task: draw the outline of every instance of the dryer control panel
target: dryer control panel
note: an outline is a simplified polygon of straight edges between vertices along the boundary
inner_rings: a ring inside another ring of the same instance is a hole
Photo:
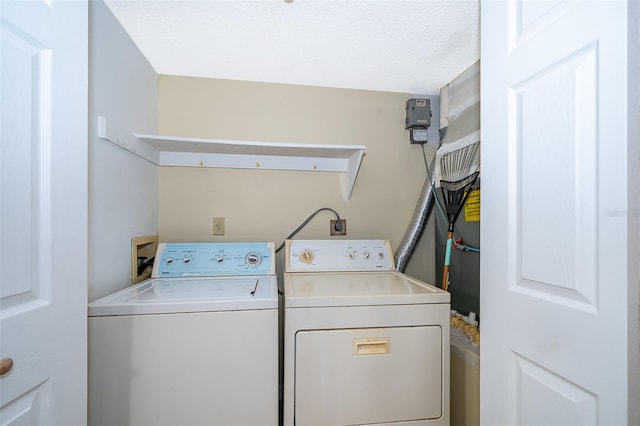
[[[275,265],[274,242],[253,242],[250,243],[159,243],[156,254],[152,276],[153,278],[199,276],[203,277],[245,275],[275,275]]]
[[[329,272],[352,271],[391,271],[395,269],[393,254],[389,240],[286,240],[285,245],[285,272]]]

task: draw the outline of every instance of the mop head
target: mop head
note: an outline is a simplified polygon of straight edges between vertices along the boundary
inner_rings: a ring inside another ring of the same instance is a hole
[[[450,143],[444,144],[436,151],[435,158],[434,179],[437,187],[441,187],[441,181],[456,182],[468,177],[473,174],[480,171],[480,132],[478,131],[458,140]]]

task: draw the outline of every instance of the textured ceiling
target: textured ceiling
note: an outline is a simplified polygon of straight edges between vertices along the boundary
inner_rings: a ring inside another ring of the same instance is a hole
[[[416,94],[438,94],[440,88],[479,59],[479,0],[164,0],[105,0],[108,6],[158,74],[191,76],[411,93]]]

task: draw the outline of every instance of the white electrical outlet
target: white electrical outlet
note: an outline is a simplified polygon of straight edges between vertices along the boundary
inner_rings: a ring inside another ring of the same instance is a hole
[[[224,235],[225,233],[225,218],[223,217],[214,217],[213,220],[213,235]]]

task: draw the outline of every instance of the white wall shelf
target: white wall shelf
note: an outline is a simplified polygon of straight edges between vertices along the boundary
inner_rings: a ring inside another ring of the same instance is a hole
[[[125,142],[119,139],[108,137],[104,118],[99,117],[99,137],[115,144],[159,166],[173,166],[285,170],[339,172],[345,174],[344,197],[350,199],[366,146],[360,145],[297,144],[291,143],[259,142],[178,137],[143,134],[134,134],[135,138]]]

